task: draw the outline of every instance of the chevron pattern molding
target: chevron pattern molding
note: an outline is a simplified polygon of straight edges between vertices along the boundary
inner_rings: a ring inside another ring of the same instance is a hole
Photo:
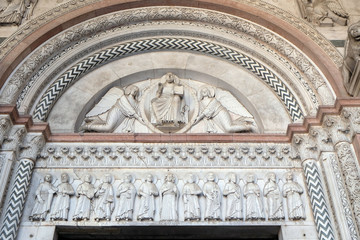
[[[258,62],[243,54],[223,46],[212,43],[192,39],[174,38],[157,38],[155,39],[148,39],[126,43],[101,51],[77,64],[70,69],[52,84],[40,99],[34,111],[34,118],[43,121],[45,121],[51,109],[57,100],[65,90],[75,82],[83,75],[87,72],[106,63],[108,61],[117,59],[142,52],[147,52],[165,50],[169,50],[192,51],[213,56],[218,57],[236,64],[246,69],[254,74],[270,87],[283,103],[287,109],[290,116],[293,121],[303,118],[303,113],[295,97],[279,78],[267,68]]]
[[[335,240],[333,229],[331,222],[330,217],[325,199],[325,196],[321,182],[320,174],[317,167],[315,160],[307,160],[304,164],[304,168],[306,179],[308,191],[310,198],[313,212],[317,229],[319,240]]]
[[[26,198],[32,174],[32,170],[34,166],[34,162],[28,159],[22,159],[19,164],[16,175],[16,177],[11,193],[10,199],[7,206],[5,210],[5,217],[3,221],[0,233],[0,240],[14,240],[16,237]]]

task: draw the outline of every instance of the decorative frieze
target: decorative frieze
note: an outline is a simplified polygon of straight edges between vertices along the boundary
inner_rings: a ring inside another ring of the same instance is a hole
[[[224,167],[273,167],[275,166],[288,168],[301,166],[300,159],[295,157],[289,144],[191,144],[181,143],[177,144],[133,143],[113,144],[115,143],[90,145],[91,144],[52,144],[48,143],[43,149],[36,164],[38,168],[50,167],[53,168],[60,168],[65,165],[70,167],[83,168],[90,165],[94,167],[110,167],[117,166],[137,168],[148,167],[165,167],[169,166],[176,167],[215,167],[219,166]]]
[[[213,172],[208,170],[202,173],[196,171],[180,170],[176,175],[169,171],[162,171],[140,170],[130,174],[120,169],[114,169],[111,175],[101,170],[79,170],[75,174],[63,169],[48,174],[39,169],[33,181],[41,183],[33,186],[33,192],[30,197],[26,219],[35,222],[44,222],[57,224],[61,221],[85,221],[91,224],[101,221],[108,221],[114,224],[118,221],[136,222],[179,221],[236,221],[240,222],[257,221],[305,221],[306,217],[303,192],[303,188],[293,176],[300,177],[300,172],[284,170],[273,172],[261,171],[256,174],[245,170],[232,172],[222,171]],[[61,183],[56,184],[57,180],[61,175]],[[291,175],[291,179],[286,176]]]

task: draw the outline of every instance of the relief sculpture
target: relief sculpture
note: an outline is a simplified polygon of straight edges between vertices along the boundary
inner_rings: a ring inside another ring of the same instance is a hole
[[[242,213],[242,198],[241,200],[242,195],[240,186],[237,183],[237,177],[235,173],[230,173],[228,176],[228,181],[225,185],[223,192],[223,194],[226,198],[226,208],[225,219],[229,221],[234,220],[239,220],[243,218]]]
[[[358,96],[359,94],[360,74],[360,21],[353,24],[349,27],[347,40],[345,46],[344,60],[342,68],[342,73],[344,80],[344,84],[349,94],[353,96]]]
[[[214,173],[209,173],[206,178],[206,182],[203,187],[203,193],[205,197],[205,214],[204,219],[207,220],[221,220],[221,192],[220,188],[216,182],[216,177]]]
[[[347,24],[349,16],[340,3],[339,0],[297,0],[299,5],[302,16],[304,18],[313,24],[319,26],[332,26],[336,23],[342,26],[348,25]]]
[[[43,221],[45,220],[47,215],[50,211],[51,206],[53,197],[57,190],[52,184],[52,177],[50,174],[46,174],[44,178],[44,182],[40,183],[36,191],[35,201],[33,209],[29,218],[32,221]]]
[[[34,8],[39,0],[2,0],[0,3],[0,24],[14,24],[19,25],[22,23],[23,19],[29,20],[33,13]]]
[[[139,116],[138,111],[138,106],[139,88],[133,85],[128,87],[124,90],[118,87],[111,88],[105,95],[97,105],[87,114],[84,120],[85,123],[80,127],[80,131],[110,132],[134,132],[134,128],[135,120],[137,120],[143,124],[143,119]],[[121,129],[117,129],[120,125]]]
[[[167,73],[160,78],[137,82],[124,88],[115,87],[111,88],[91,110],[86,115],[78,131],[93,132],[101,132],[132,133],[142,132],[147,133],[151,132],[162,133],[207,133],[205,132],[218,133],[258,132],[259,130],[252,115],[247,110],[230,92],[213,86],[189,79],[183,80],[173,73]]]
[[[283,187],[283,194],[284,198],[286,198],[287,202],[288,212],[288,216],[290,220],[294,220],[305,219],[305,217],[304,206],[301,198],[301,194],[303,194],[303,190],[301,186],[296,182],[294,181],[294,177],[292,173],[290,173],[290,172],[286,174],[286,182]]]
[[[206,131],[211,133],[216,132],[215,123],[224,133],[245,132],[255,132],[256,130],[254,124],[254,122],[252,118],[242,116],[237,119],[233,120],[228,109],[223,105],[223,103],[216,98],[215,89],[208,87],[202,87],[199,93],[200,112],[196,119],[194,125],[203,119],[206,121]]]
[[[91,183],[92,179],[91,175],[87,174],[84,177],[84,181],[78,187],[76,191],[77,203],[75,208],[75,212],[73,216],[73,220],[75,221],[84,220],[90,220],[91,204],[91,202],[95,194],[95,188],[93,184]]]
[[[116,195],[119,199],[119,205],[115,219],[118,221],[122,220],[129,221],[133,219],[134,202],[135,200],[136,193],[136,189],[133,183],[132,182],[132,177],[130,174],[126,174],[123,181],[119,186],[117,191],[117,195]]]
[[[56,197],[55,201],[50,217],[51,220],[56,220],[67,221],[68,219],[68,214],[70,206],[70,197],[75,194],[75,192],[72,186],[69,182],[69,176],[67,173],[63,173],[62,175],[61,173],[61,182],[57,187]]]
[[[256,179],[254,174],[249,174],[246,179],[246,184],[244,188],[244,194],[246,206],[246,220],[259,220],[264,219],[263,211],[263,207],[260,194],[261,193],[259,185],[256,183]]]
[[[184,215],[185,221],[200,221],[201,217],[200,206],[199,198],[202,193],[202,191],[198,184],[196,182],[196,176],[192,174],[188,174],[186,178],[186,183],[183,188],[182,192],[183,196],[184,208]]]
[[[153,182],[153,176],[150,174],[148,174],[145,180],[140,187],[138,191],[138,194],[140,198],[140,207],[137,219],[141,221],[146,220],[153,221],[154,219],[155,212],[156,208],[155,203],[155,197],[159,195],[159,192],[156,186]]]
[[[268,216],[269,220],[276,220],[283,219],[284,217],[283,206],[280,189],[276,181],[276,177],[275,173],[269,173],[267,177],[268,179],[266,183],[265,184],[263,192],[265,199],[266,197]]]
[[[160,219],[166,221],[174,221],[178,219],[178,198],[179,192],[177,187],[175,183],[175,176],[170,173],[165,176],[165,181],[163,185],[162,185],[160,189],[161,203],[162,207],[161,205]]]
[[[185,123],[186,106],[183,99],[184,95],[184,86],[180,84],[178,77],[172,73],[166,73],[162,78],[166,80],[163,84],[162,82],[158,83],[158,87],[155,98],[151,99],[151,105],[153,114],[153,118],[152,122],[158,126],[169,125],[176,128],[180,127],[180,123],[181,124]]]
[[[94,195],[96,200],[95,215],[95,219],[96,221],[105,220],[109,221],[111,220],[111,216],[114,209],[114,192],[113,188],[111,184],[112,179],[111,175],[107,174],[104,177],[103,181],[97,188]]]

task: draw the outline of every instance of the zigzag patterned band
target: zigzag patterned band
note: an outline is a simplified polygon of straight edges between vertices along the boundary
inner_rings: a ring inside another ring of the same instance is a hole
[[[243,54],[223,46],[198,40],[178,38],[158,38],[154,39],[149,39],[131,42],[119,45],[112,48],[101,51],[75,65],[64,74],[51,85],[42,97],[37,105],[33,115],[35,119],[45,121],[51,109],[57,100],[68,87],[79,79],[82,75],[91,70],[102,65],[108,61],[124,57],[138,53],[163,50],[170,50],[193,51],[199,53],[206,54],[224,59],[243,67],[258,77],[270,87],[281,100],[287,109],[290,116],[293,121],[303,118],[303,113],[299,105],[294,96],[286,86],[268,69],[253,59]]]
[[[19,164],[16,175],[15,183],[13,184],[13,188],[11,192],[11,196],[5,212],[5,217],[3,221],[2,226],[0,233],[0,240],[12,240],[16,238],[16,236],[23,210],[32,174],[32,170],[34,166],[34,162],[28,159],[22,159]]]
[[[320,174],[316,165],[315,161],[309,160],[304,163],[304,170],[306,178],[307,186],[310,197],[313,212],[317,229],[319,240],[333,240],[335,239],[329,214],[321,181]]]

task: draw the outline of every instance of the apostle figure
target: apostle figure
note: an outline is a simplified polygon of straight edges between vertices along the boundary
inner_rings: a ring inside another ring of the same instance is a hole
[[[145,180],[142,184],[139,189],[138,194],[140,197],[140,207],[138,215],[138,220],[142,221],[144,220],[148,220],[152,221],[154,220],[155,210],[156,209],[155,202],[155,197],[159,195],[159,192],[156,186],[153,182],[153,176],[150,174],[148,174]]]
[[[269,173],[267,182],[265,184],[263,192],[264,196],[265,197],[267,201],[268,219],[271,220],[275,220],[284,219],[283,205],[282,201],[281,194],[279,187],[276,181],[276,177],[275,173]]]
[[[184,88],[179,82],[178,77],[172,73],[167,73],[161,78],[166,80],[163,84],[161,81],[158,85],[158,89],[156,93],[156,97],[151,100],[152,111],[155,118],[155,124],[159,126],[166,124],[169,124],[174,127],[178,127],[184,122],[183,117],[184,113],[183,110],[184,106],[183,102]]]
[[[132,182],[132,177],[130,174],[126,174],[124,178],[124,181],[119,185],[116,196],[119,198],[119,205],[115,219],[118,221],[123,220],[129,221],[133,219],[134,202],[136,194],[136,189],[133,183]]]
[[[204,219],[207,220],[221,220],[221,192],[220,188],[216,182],[216,177],[214,173],[209,173],[207,176],[207,182],[204,184],[203,189],[203,193],[205,197],[206,201],[205,210],[205,215]]]
[[[286,174],[286,182],[283,187],[283,196],[287,199],[288,215],[289,219],[292,220],[296,220],[305,219],[304,206],[301,197],[302,192],[303,194],[303,189],[297,182],[293,181],[293,174],[290,172]]]
[[[247,182],[244,188],[244,194],[246,206],[246,215],[245,215],[247,220],[257,220],[264,219],[263,211],[263,207],[261,201],[260,193],[260,189],[259,185],[255,182],[255,175],[251,173],[247,177],[246,182]]]
[[[184,211],[184,215],[185,221],[200,221],[201,217],[199,198],[199,197],[202,193],[202,191],[198,184],[195,183],[196,179],[194,175],[193,174],[189,174],[186,179],[186,183],[183,188],[183,193]]]
[[[107,174],[104,177],[104,182],[99,185],[95,191],[96,204],[95,211],[95,219],[96,221],[105,220],[110,221],[111,219],[111,215],[114,209],[114,192],[113,188],[111,184],[111,175]]]
[[[175,183],[175,177],[172,173],[168,173],[165,177],[165,181],[163,185],[161,186],[160,191],[161,201],[162,205],[161,206],[160,219],[164,221],[174,221],[178,219],[178,198],[179,192],[177,187]]]
[[[241,187],[237,184],[237,177],[235,173],[229,173],[228,177],[228,181],[225,185],[223,192],[223,194],[226,198],[226,206],[225,219],[228,220],[238,220],[243,218],[242,213]]]
[[[57,189],[52,185],[52,177],[50,174],[46,174],[44,178],[44,182],[40,183],[35,193],[36,194],[34,207],[29,218],[32,221],[44,221],[46,218],[47,214],[50,210],[52,202],[53,196]]]
[[[84,182],[79,185],[76,191],[77,202],[74,213],[73,218],[74,221],[85,220],[89,220],[90,218],[91,205],[91,201],[93,198],[95,193],[95,189],[93,184],[91,183],[92,177],[88,174],[87,173],[84,177]]]
[[[68,215],[70,204],[70,197],[75,194],[75,192],[72,186],[69,182],[69,175],[66,173],[62,173],[61,176],[61,182],[57,187],[58,191],[57,189],[56,197],[53,209],[51,213],[50,218],[52,220],[56,220],[67,221],[68,219]]]

